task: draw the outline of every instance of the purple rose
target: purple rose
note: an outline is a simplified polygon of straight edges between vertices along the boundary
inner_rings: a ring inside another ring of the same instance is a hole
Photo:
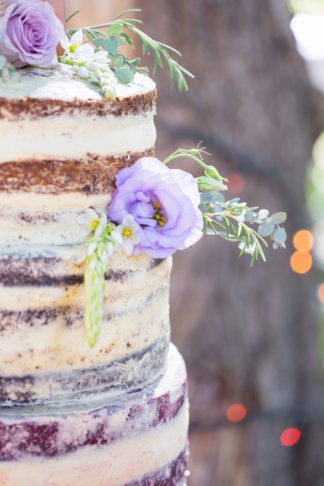
[[[13,2],[8,5],[3,16],[0,19],[0,54],[4,55],[10,62],[19,62],[20,65],[28,64],[39,67],[48,67],[57,63],[57,59],[56,50],[59,43],[65,36],[63,25],[56,16],[53,7],[47,2],[39,0],[33,0],[23,1],[19,0]]]
[[[184,249],[196,243],[202,237],[203,221],[201,211],[199,210],[200,196],[197,183],[189,173],[176,169],[170,169],[155,158],[145,157],[138,160],[132,167],[121,170],[116,179],[117,189],[113,195],[112,201],[108,211],[108,216],[111,221],[120,224],[126,215],[131,215],[139,226],[140,242],[134,247],[134,254],[145,253],[154,258],[163,258],[172,254],[176,251]]]

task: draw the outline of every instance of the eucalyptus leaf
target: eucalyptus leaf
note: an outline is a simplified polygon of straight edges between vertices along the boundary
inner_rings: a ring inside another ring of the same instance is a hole
[[[278,228],[274,231],[273,236],[274,242],[279,245],[283,245],[286,242],[287,238],[287,234],[285,229],[280,227],[281,228]]]
[[[118,52],[118,45],[117,41],[115,37],[110,36],[103,41],[103,46],[106,51],[111,55],[116,55]]]
[[[267,237],[271,235],[273,233],[275,226],[273,222],[269,221],[265,221],[260,225],[258,229],[258,233],[263,237]]]
[[[201,202],[214,203],[224,203],[225,199],[222,193],[218,192],[205,192],[200,194]]]
[[[98,48],[98,47],[102,47],[104,43],[104,39],[103,39],[97,38],[99,39],[95,39],[93,42],[94,45]]]
[[[261,209],[258,213],[257,219],[259,223],[260,222],[264,219],[268,218],[270,213],[269,214],[269,210],[265,209]]]
[[[113,58],[113,62],[114,62],[116,68],[119,69],[123,66],[124,66],[125,62],[125,57],[121,54],[119,54]]]
[[[280,224],[284,223],[287,219],[287,214],[284,212],[277,212],[270,216],[271,221],[276,224]]]
[[[129,66],[124,66],[119,69],[116,72],[117,79],[122,83],[124,84],[128,84],[132,81],[134,77],[134,73]]]
[[[245,222],[250,222],[254,219],[255,215],[254,211],[251,209],[245,212],[247,213],[244,214],[244,218]]]

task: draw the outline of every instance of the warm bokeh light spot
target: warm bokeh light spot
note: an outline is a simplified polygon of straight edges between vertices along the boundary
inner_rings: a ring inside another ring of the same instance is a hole
[[[240,174],[238,173],[232,173],[227,177],[228,181],[227,184],[228,188],[228,192],[231,194],[237,194],[241,193],[244,187],[244,181]]]
[[[324,304],[324,282],[320,284],[318,288],[318,297],[320,302]]]
[[[293,244],[296,250],[300,251],[301,252],[307,252],[311,250],[313,246],[314,242],[314,240],[313,236],[311,232],[307,230],[301,230],[297,232],[296,232],[293,238]]]
[[[293,271],[299,274],[305,274],[311,270],[313,261],[312,258],[311,254],[308,252],[295,251],[297,252],[294,252],[290,259],[290,265]]]
[[[301,437],[301,433],[299,429],[295,428],[286,428],[282,433],[280,439],[281,445],[285,447],[290,447],[296,445],[299,441]]]
[[[247,415],[247,411],[246,407],[242,404],[238,403],[229,406],[226,413],[227,419],[231,422],[240,422],[245,419],[246,415]]]

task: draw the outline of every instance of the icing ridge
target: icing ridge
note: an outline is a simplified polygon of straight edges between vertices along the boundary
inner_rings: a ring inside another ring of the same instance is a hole
[[[164,367],[169,345],[169,336],[165,335],[152,345],[139,352],[128,355],[121,359],[98,365],[94,364],[89,368],[80,369],[74,368],[70,371],[65,370],[56,372],[14,376],[0,376],[0,406],[17,405],[33,403],[50,405],[54,404],[67,403],[83,399],[92,394],[109,393],[110,397],[117,396],[121,393],[126,393],[154,380]]]

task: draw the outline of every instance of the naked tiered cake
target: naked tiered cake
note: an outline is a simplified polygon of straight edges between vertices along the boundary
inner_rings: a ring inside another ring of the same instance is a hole
[[[106,100],[93,84],[75,78],[68,66],[48,70],[23,70],[19,81],[6,84],[0,80],[0,401],[0,484],[5,486],[44,485],[58,486],[179,485],[185,484],[188,411],[185,366],[174,346],[169,347],[169,297],[170,259],[152,259],[144,255],[127,257],[120,249],[115,253],[106,276],[102,330],[98,344],[90,350],[84,332],[84,295],[83,278],[86,253],[86,230],[79,222],[90,207],[107,211],[118,171],[133,164],[140,156],[153,154],[156,134],[154,124],[156,87],[148,77],[138,74],[128,86],[118,85],[115,100]]]
[[[205,149],[200,145],[192,149],[178,149],[162,161],[154,157],[156,87],[138,58],[126,57],[124,45],[134,46],[133,37],[138,39],[144,54],[152,54],[155,68],[167,66],[171,80],[181,90],[188,90],[187,78],[193,75],[178,63],[180,53],[175,49],[150,37],[139,28],[138,9],[126,10],[110,22],[78,30],[66,29],[47,0],[0,0],[0,486],[186,486],[188,403],[185,364],[170,340],[169,307],[169,283],[173,253],[191,247],[206,233],[238,243],[241,253],[251,254],[252,264],[264,255],[265,237],[269,237],[275,248],[284,247],[287,234],[281,226],[287,217],[282,211],[273,215],[236,199],[225,200],[226,181],[214,166],[204,163]],[[188,172],[167,165],[178,158],[189,158],[198,164],[204,175],[196,179]],[[53,2],[63,13],[64,0]]]

